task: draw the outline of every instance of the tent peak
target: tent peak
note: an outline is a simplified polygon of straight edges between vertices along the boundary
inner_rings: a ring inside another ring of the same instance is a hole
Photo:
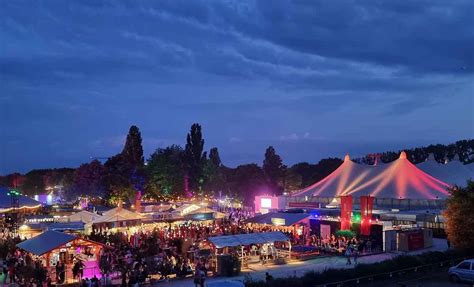
[[[407,159],[407,155],[405,151],[402,151],[400,154],[399,159]]]
[[[346,154],[344,158],[344,162],[349,162],[351,160],[349,154]]]

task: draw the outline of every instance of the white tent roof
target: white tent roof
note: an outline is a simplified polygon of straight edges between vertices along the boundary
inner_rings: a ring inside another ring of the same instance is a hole
[[[93,221],[101,216],[95,213],[90,212],[85,210],[82,210],[67,217],[67,221],[72,222],[82,222],[87,224],[88,223]]]
[[[351,161],[348,155],[345,158],[344,162],[332,173],[320,181],[308,187],[293,194],[295,196],[308,196],[335,197],[343,195],[352,195],[354,196],[369,195],[381,198],[388,198],[431,199],[444,198],[448,196],[447,188],[450,186],[446,183],[436,178],[435,178],[419,169],[406,158],[406,153],[402,152],[397,160],[383,165],[371,166],[359,164]]]
[[[272,232],[252,233],[244,234],[230,235],[211,237],[208,238],[209,241],[218,248],[228,247],[243,246],[254,244],[272,243],[278,241],[287,241],[289,240],[287,236],[281,232],[277,231],[276,232]]]
[[[143,219],[143,216],[138,213],[130,211],[126,209],[121,208],[121,209],[117,207],[106,212],[100,217],[99,217],[90,223],[94,224],[101,223],[114,222],[121,221],[138,220]]]
[[[417,167],[427,173],[449,184],[454,185],[465,186],[468,179],[474,179],[474,169],[469,168],[472,165],[465,165],[459,161],[459,157],[456,157],[452,160],[445,164],[438,163],[431,154],[426,161],[418,164]]]

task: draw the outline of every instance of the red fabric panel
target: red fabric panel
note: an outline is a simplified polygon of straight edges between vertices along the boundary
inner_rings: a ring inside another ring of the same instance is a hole
[[[350,195],[346,196],[342,196],[340,197],[341,203],[341,230],[350,230],[351,223],[352,207],[352,197],[353,196]]]

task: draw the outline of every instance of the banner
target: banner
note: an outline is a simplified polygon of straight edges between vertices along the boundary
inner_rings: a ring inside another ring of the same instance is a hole
[[[360,234],[368,236],[371,232],[371,226],[372,216],[374,197],[368,196],[361,196],[360,199],[361,221],[361,223]]]
[[[320,208],[320,203],[316,202],[289,202],[288,205],[290,207],[296,207],[305,208],[303,207],[312,208]]]
[[[350,230],[351,225],[352,205],[352,198],[351,194],[346,196],[342,196],[340,197],[341,205],[341,230]]]

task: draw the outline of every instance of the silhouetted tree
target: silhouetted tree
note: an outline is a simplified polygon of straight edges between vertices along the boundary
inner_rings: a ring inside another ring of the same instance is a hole
[[[286,165],[283,165],[281,157],[276,153],[275,149],[270,145],[266,150],[264,159],[263,164],[263,170],[266,177],[270,185],[274,192],[278,195],[282,193],[284,182],[283,184],[286,169]]]
[[[256,164],[246,164],[244,165],[240,165],[234,169],[230,170],[231,169],[227,170],[227,176],[229,188],[233,194],[242,199],[246,205],[252,205],[254,200],[255,195],[263,194],[268,192],[268,186],[263,170]]]
[[[214,147],[210,149],[209,155],[209,159],[212,164],[217,167],[220,167],[222,163],[221,162],[220,156],[217,147]]]
[[[105,174],[105,169],[103,165],[97,160],[93,160],[92,162],[81,165],[74,173],[73,179],[73,183],[71,188],[71,192],[66,196],[70,199],[75,199],[79,196],[104,196],[105,188],[103,179]]]
[[[123,196],[122,200],[128,200],[133,199],[133,194],[135,190],[143,190],[145,184],[144,171],[143,169],[144,165],[142,142],[141,134],[137,126],[131,126],[122,152],[108,159],[105,163],[105,174],[104,181],[109,193],[109,198],[113,197],[116,202],[119,197]]]
[[[135,169],[142,168],[144,164],[144,160],[142,142],[141,134],[138,127],[134,125],[132,125],[129,130],[124,147],[121,153],[125,162],[127,162],[131,167]]]
[[[186,169],[190,187],[194,190],[200,190],[204,181],[203,174],[203,169],[205,161],[207,156],[205,152],[203,152],[204,148],[204,140],[202,136],[201,126],[196,123],[191,126],[190,132],[187,135],[185,150],[185,157]]]
[[[32,170],[25,175],[25,180],[23,185],[21,189],[23,193],[29,196],[33,196],[36,194],[40,194],[44,193],[45,189],[44,178],[44,174],[45,174],[43,170]]]

